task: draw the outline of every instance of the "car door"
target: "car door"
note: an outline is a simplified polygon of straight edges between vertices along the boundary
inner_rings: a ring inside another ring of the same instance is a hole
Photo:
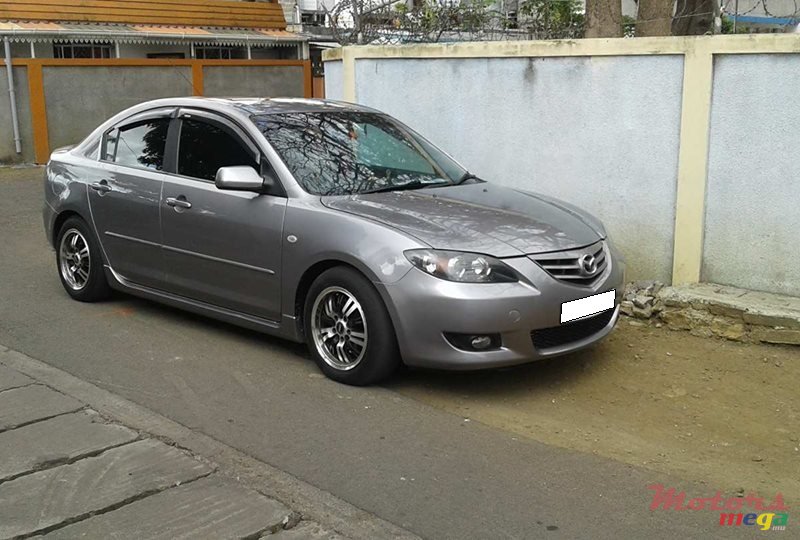
[[[162,109],[137,115],[116,126],[104,135],[95,177],[88,179],[91,216],[109,264],[118,275],[128,281],[152,287],[162,287],[164,283],[164,271],[161,253],[160,206],[166,142],[172,109]]]
[[[184,110],[177,121],[175,170],[165,175],[161,212],[165,267],[170,291],[206,303],[274,321],[280,321],[281,239],[287,198],[280,196],[247,192],[217,190],[214,182],[217,170],[225,166],[251,166],[260,172],[263,158],[254,142],[234,123],[220,116],[204,111]]]

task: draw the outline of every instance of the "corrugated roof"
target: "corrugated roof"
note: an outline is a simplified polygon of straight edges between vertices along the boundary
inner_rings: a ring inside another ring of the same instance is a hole
[[[96,23],[175,25],[186,26],[285,29],[286,25],[282,8],[277,2],[245,2],[229,0],[3,0],[0,4],[0,20],[14,21]]]
[[[46,41],[75,40],[95,42],[147,43],[172,44],[190,42],[242,46],[247,44],[306,41],[303,36],[280,29],[206,28],[208,27],[126,24],[70,23],[9,21],[0,23],[0,35],[8,36],[13,41]]]

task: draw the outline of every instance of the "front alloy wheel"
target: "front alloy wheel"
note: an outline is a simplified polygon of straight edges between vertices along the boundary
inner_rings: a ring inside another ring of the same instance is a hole
[[[347,371],[356,367],[363,359],[367,349],[368,337],[367,321],[360,303],[350,292],[340,287],[332,286],[322,291],[315,301],[312,310],[312,335],[317,351],[326,363],[335,369]]]
[[[366,385],[375,383],[386,378],[394,372],[401,362],[393,325],[385,305],[374,285],[361,274],[352,268],[341,266],[329,269],[316,278],[308,291],[303,312],[304,330],[311,354],[320,369],[331,379],[350,385]]]

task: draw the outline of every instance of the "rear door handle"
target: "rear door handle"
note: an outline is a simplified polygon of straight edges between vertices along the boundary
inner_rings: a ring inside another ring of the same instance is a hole
[[[109,192],[114,189],[109,185],[107,180],[104,179],[100,181],[92,184],[90,184],[90,188],[102,195]]]
[[[193,205],[182,196],[176,198],[170,197],[166,199],[166,204],[171,207],[176,208],[190,209]]]

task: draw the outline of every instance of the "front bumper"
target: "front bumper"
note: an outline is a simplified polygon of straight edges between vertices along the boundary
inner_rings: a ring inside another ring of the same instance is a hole
[[[530,282],[483,284],[456,283],[439,279],[415,268],[394,284],[382,285],[394,324],[402,357],[406,365],[459,370],[470,370],[514,365],[572,352],[591,345],[610,333],[617,321],[624,282],[624,262],[612,248],[609,263],[600,279],[591,287],[570,285],[553,277],[526,256],[503,260]],[[599,326],[586,318],[579,320],[590,323],[579,326],[584,332],[560,333],[570,337],[564,342],[536,347],[531,335],[535,330],[560,328],[561,303],[612,290],[616,290],[613,313],[605,313]],[[493,350],[469,351],[457,348],[446,339],[445,333],[485,335],[500,334],[501,346]]]

